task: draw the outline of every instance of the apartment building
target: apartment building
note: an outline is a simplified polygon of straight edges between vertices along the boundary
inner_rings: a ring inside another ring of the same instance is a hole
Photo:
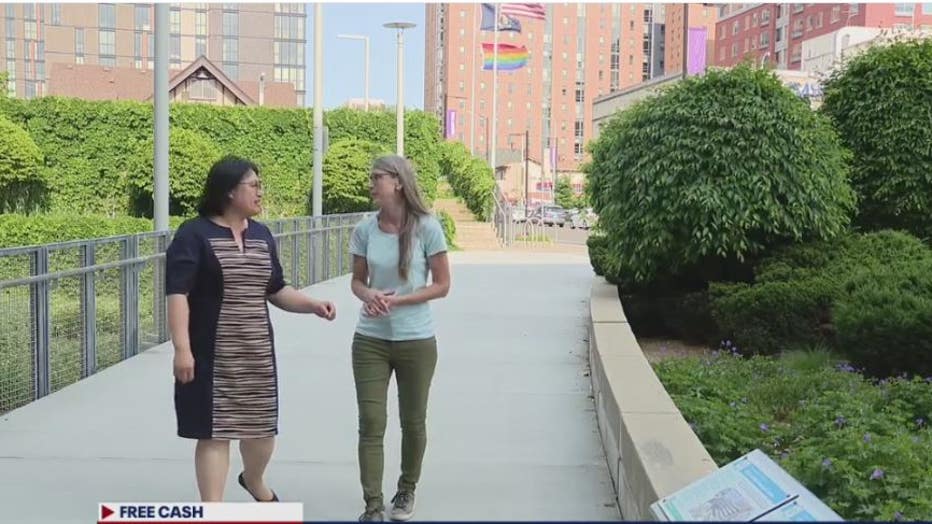
[[[100,75],[110,78],[133,78],[132,70],[149,75],[154,65],[154,4],[104,3],[24,3],[3,5],[4,24],[0,25],[0,39],[5,45],[5,58],[0,64],[0,71],[7,72],[8,92],[13,96],[29,98],[63,91],[49,88],[56,82],[54,70],[67,71],[62,65],[72,65],[82,70],[82,75]],[[257,91],[260,81],[292,84],[295,95],[293,105],[303,106],[305,102],[305,78],[306,16],[304,3],[171,3],[170,8],[170,49],[169,64],[173,74],[180,72],[203,56],[219,66],[227,77],[249,91]],[[144,99],[151,91],[151,85],[133,81],[126,89],[131,98]],[[68,95],[82,97],[79,90]],[[135,93],[140,89],[148,89],[149,93]],[[90,87],[101,82],[86,82]]]

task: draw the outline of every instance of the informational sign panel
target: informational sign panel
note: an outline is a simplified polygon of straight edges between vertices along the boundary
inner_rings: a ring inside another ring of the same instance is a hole
[[[652,504],[651,510],[655,518],[662,521],[737,521],[744,522],[767,521],[844,521],[841,517],[808,490],[760,450],[755,450],[722,467],[715,472]]]

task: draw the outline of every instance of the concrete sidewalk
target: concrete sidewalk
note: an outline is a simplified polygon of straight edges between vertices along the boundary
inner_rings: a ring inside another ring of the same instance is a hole
[[[586,307],[591,271],[585,256],[567,254],[454,252],[451,296],[434,303],[440,356],[432,389],[428,420],[429,442],[418,495],[416,520],[610,520],[619,518],[599,438],[586,370]],[[171,347],[162,345],[0,418],[0,521],[23,523],[93,522],[99,501],[197,501],[193,467],[193,442],[176,437],[172,400]],[[356,409],[349,348],[359,302],[350,294],[348,276],[311,287],[309,293],[335,301],[339,318],[331,325],[310,317],[273,310],[280,371],[281,397],[280,437],[266,480],[284,501],[303,501],[307,520],[355,520],[363,507],[356,460]],[[392,496],[399,469],[400,439],[394,381],[390,393],[384,486],[386,501]],[[234,479],[242,467],[235,445],[226,494],[227,501],[250,501]]]

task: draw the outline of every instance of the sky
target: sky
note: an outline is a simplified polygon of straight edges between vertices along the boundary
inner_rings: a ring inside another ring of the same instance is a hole
[[[395,31],[382,27],[383,22],[404,21],[416,23],[416,27],[406,30],[404,42],[404,91],[405,107],[412,109],[424,109],[425,4],[421,3],[366,4],[356,3],[324,3],[323,8],[323,103],[325,110],[340,106],[351,98],[364,98],[364,41],[337,39],[338,34],[355,34],[370,37],[370,62],[369,81],[370,99],[380,99],[390,106],[395,106],[397,75],[396,63],[397,51]],[[313,106],[314,46],[314,3],[305,5],[307,10],[306,87],[306,106]]]

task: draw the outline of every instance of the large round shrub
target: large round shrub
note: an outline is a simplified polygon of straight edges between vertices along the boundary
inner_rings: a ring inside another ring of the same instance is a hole
[[[27,132],[15,124],[4,118],[0,118],[0,213],[23,211],[30,212],[41,206],[45,199],[46,185],[42,170],[43,157],[38,147]]]
[[[859,197],[857,224],[867,230],[890,228],[907,230],[922,238],[932,238],[932,109],[932,38],[920,41],[900,42],[885,46],[876,46],[855,57],[831,75],[825,86],[823,110],[833,121],[844,143],[854,153],[851,172],[852,184]]]
[[[611,120],[591,147],[592,161],[588,167],[593,203],[609,241],[609,252],[624,276],[635,281],[648,281],[661,272],[673,272],[714,259],[740,260],[781,242],[831,238],[845,229],[854,207],[854,195],[847,181],[846,152],[826,118],[810,110],[807,104],[783,86],[772,72],[740,66],[728,71],[712,71],[680,82],[659,95],[636,104]]]
[[[844,143],[854,154],[851,171],[852,185],[860,198],[856,224],[867,230],[890,228],[906,230],[922,238],[932,238],[932,146],[932,95],[932,39],[873,46],[833,72],[825,85],[825,96],[822,110],[832,119]]]
[[[222,156],[216,146],[205,136],[198,132],[179,128],[171,130],[169,144],[170,215],[189,216],[195,213],[209,169]],[[134,157],[130,160],[126,178],[132,201],[132,206],[137,216],[153,216],[153,202],[154,146],[151,137],[139,147]]]
[[[360,212],[372,210],[369,186],[369,176],[373,160],[378,156],[389,152],[382,146],[372,142],[352,138],[336,142],[329,147],[324,159],[322,188],[323,192],[323,210],[325,214]]]

